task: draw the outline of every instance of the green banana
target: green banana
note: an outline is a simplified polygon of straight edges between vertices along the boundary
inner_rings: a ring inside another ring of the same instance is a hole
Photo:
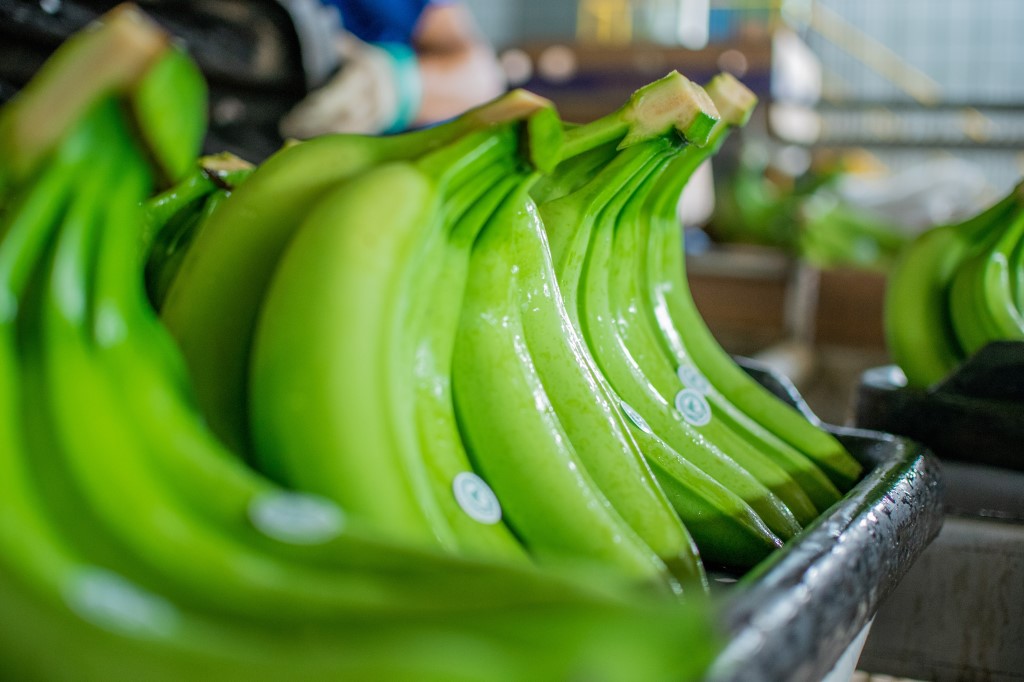
[[[215,208],[254,170],[252,165],[229,153],[202,157],[191,172],[170,188],[146,201],[144,205],[146,218],[141,241],[142,251],[147,254],[145,273],[146,288],[153,306],[159,310],[188,248]]]
[[[691,326],[676,328],[667,299],[674,295],[688,296],[682,269],[680,232],[672,198],[678,197],[693,171],[721,145],[730,129],[744,125],[756,102],[753,94],[731,76],[721,74],[712,80],[707,89],[723,116],[709,137],[709,144],[704,149],[689,147],[672,164],[643,207],[634,209],[635,218],[625,221],[636,234],[634,241],[641,255],[631,261],[637,266],[632,287],[638,291],[637,300],[620,305],[620,309],[633,318],[633,324],[666,351],[666,357],[675,365],[678,384],[674,384],[662,366],[664,391],[689,389],[705,397],[712,419],[708,427],[719,421],[724,428],[713,429],[707,434],[730,454],[753,447],[784,471],[814,505],[808,509],[807,499],[782,496],[804,523],[836,502],[841,495],[831,480],[807,457],[739,409],[716,388],[716,377],[701,372],[690,348],[708,339],[690,335]],[[653,358],[659,354],[652,349],[646,354],[638,353],[637,358]],[[712,436],[712,431],[724,431],[724,435]],[[699,396],[691,396],[691,400],[699,401]]]
[[[1024,316],[1024,238],[1017,243],[1009,260],[1010,280],[1014,304],[1021,315]]]
[[[39,500],[31,482],[38,468],[32,458],[26,456],[26,430],[22,423],[26,400],[23,351],[28,334],[22,329],[25,310],[33,296],[39,261],[44,258],[53,235],[53,227],[62,217],[74,193],[75,181],[89,165],[91,149],[88,144],[89,129],[77,125],[58,149],[52,151],[30,184],[12,187],[9,207],[2,217],[0,248],[0,414],[5,424],[0,430],[0,460],[3,512],[0,516],[0,541],[4,550],[0,555],[6,563],[19,564],[19,577],[27,590],[40,591],[54,575],[52,561],[54,552],[45,544],[51,533],[45,512],[47,505]],[[57,504],[48,508],[51,513],[61,505]]]
[[[744,570],[754,566],[783,544],[748,503],[670,447],[666,442],[657,436],[646,422],[630,408],[632,433],[663,491],[693,537],[706,564]]]
[[[525,343],[547,395],[565,433],[587,471],[618,513],[685,584],[706,583],[696,547],[661,490],[631,435],[620,406],[607,385],[585,343],[571,323],[560,295],[543,228],[531,231],[522,230],[515,238],[518,271],[516,280]],[[531,200],[526,207],[531,214],[537,210]]]
[[[133,210],[146,174],[132,171],[132,159],[112,157],[106,164],[107,174],[94,173],[76,198],[54,256],[54,271],[42,293],[42,360],[48,384],[63,388],[41,396],[57,436],[55,443],[68,464],[69,476],[101,523],[82,529],[89,536],[101,535],[99,528],[110,529],[115,548],[131,547],[135,552],[106,553],[105,559],[161,586],[171,585],[224,610],[241,608],[248,618],[260,614],[274,622],[295,617],[306,621],[311,615],[340,613],[347,618],[370,607],[377,615],[397,606],[404,613],[425,597],[436,604],[436,596],[412,584],[406,597],[392,587],[382,603],[369,575],[329,580],[296,567],[286,570],[233,546],[232,542],[180,513],[159,479],[151,477],[137,454],[178,442],[174,432],[160,429],[165,408],[139,412],[139,422],[124,421],[138,399],[148,407],[164,407],[159,401],[149,403],[151,372],[146,362],[133,363],[126,347],[134,318],[124,311],[126,292],[132,291],[136,241],[128,220],[109,211],[111,237],[101,249],[91,249],[88,230],[102,226],[100,207],[105,186],[118,185],[111,204]],[[94,131],[97,146],[110,152],[117,144],[116,136]],[[464,592],[468,586],[464,576],[454,587]],[[144,568],[154,566],[163,574],[154,576]],[[135,311],[144,310],[143,299],[137,298]],[[133,432],[132,423],[139,424],[143,434]],[[87,260],[98,257],[94,272]],[[107,107],[107,119],[117,110]],[[91,338],[97,350],[86,347]]]
[[[987,209],[959,223],[934,227],[918,235],[903,251],[888,278],[884,304],[884,325],[887,347],[893,360],[903,371],[910,386],[925,388],[941,380],[967,356],[957,339],[949,312],[949,286],[959,267],[975,250],[979,241],[999,230],[1012,215],[1020,211],[1021,188],[1017,187]]]
[[[611,256],[615,225],[631,195],[662,162],[656,159],[623,183],[616,195],[605,206],[582,208],[583,216],[590,212],[596,214],[592,224],[587,217],[577,218],[577,224],[546,222],[549,230],[576,230],[580,246],[586,253],[586,263],[578,281],[560,280],[563,290],[571,286],[579,286],[578,312],[582,333],[603,372],[620,396],[640,414],[646,423],[671,446],[738,494],[754,508],[773,532],[783,539],[791,538],[801,527],[791,510],[772,492],[713,442],[704,437],[695,427],[705,424],[706,411],[692,418],[687,411],[677,410],[674,398],[662,395],[646,376],[629,349],[619,327],[614,322],[609,277],[612,267]],[[637,146],[638,155],[648,151]]]
[[[610,401],[611,407],[621,421],[624,415],[643,455],[707,560],[719,565],[750,566],[782,544],[756,513],[742,500],[680,455],[659,438],[633,409],[615,393],[598,369],[593,375]],[[582,193],[561,201],[550,199],[541,203],[540,212],[547,219],[571,221],[584,214],[582,206],[598,205],[621,191],[621,180],[615,182],[605,177],[583,190],[590,193],[581,199]],[[586,248],[570,249],[571,232],[566,230],[549,234],[550,238],[559,242],[551,249],[561,257],[562,282],[580,278]],[[540,180],[547,184],[543,196],[559,198],[581,189],[579,175],[573,173],[574,158],[563,161],[550,177]],[[578,287],[559,286],[570,321],[578,319]],[[634,153],[630,164],[618,171],[625,177],[637,171],[646,161],[645,155]],[[588,171],[583,180],[591,180],[599,168],[589,159],[583,159]],[[585,342],[581,352],[596,364]],[[564,174],[574,178],[569,185],[559,184]],[[618,160],[618,166],[624,166],[624,160]],[[580,323],[574,322],[574,330]]]
[[[422,451],[416,427],[416,391],[417,323],[434,295],[449,295],[432,290],[449,226],[446,215],[452,184],[475,182],[482,169],[496,163],[511,166],[521,142],[516,123],[503,127],[491,127],[425,156],[418,163],[396,162],[373,169],[338,187],[306,220],[282,260],[263,305],[254,344],[250,396],[256,455],[263,467],[277,477],[335,500],[350,514],[375,522],[383,532],[455,550],[461,544],[449,521],[457,518],[464,529],[480,539],[470,543],[512,551],[515,543],[499,538],[505,528],[486,520],[465,524],[456,496],[462,491],[452,480],[465,459],[454,440],[446,451],[434,442]],[[407,198],[400,205],[388,199],[397,194]],[[436,467],[446,474],[431,476]]]
[[[138,297],[125,299],[132,273],[127,239],[121,239],[121,253],[110,247],[104,252],[109,269],[105,287],[97,292],[97,305],[105,305],[110,314],[120,314],[121,326],[140,332],[134,344],[121,344],[110,350],[112,379],[125,385],[124,394],[134,399],[118,413],[135,415],[149,445],[139,449],[153,459],[152,467],[161,475],[153,480],[158,487],[164,479],[177,489],[175,496],[184,492],[186,487],[200,485],[200,491],[190,501],[190,506],[199,507],[196,497],[225,496],[225,477],[202,484],[211,477],[196,467],[188,469],[175,460],[186,455],[190,448],[182,447],[191,437],[201,440],[190,449],[200,457],[202,448],[207,448],[206,457],[218,457],[220,462],[237,469],[239,464],[207,437],[205,443],[197,430],[198,421],[185,415],[182,420],[167,420],[168,415],[180,415],[182,402],[172,389],[161,386],[161,379],[152,369],[159,366],[160,356],[148,353],[160,328],[154,319],[148,319],[149,335],[143,333],[147,326],[143,301]],[[408,561],[427,561],[436,566],[440,558],[389,548],[394,557],[381,556],[358,558],[347,556],[353,551],[350,543],[337,548],[341,551],[330,566],[358,567],[360,560],[373,569],[384,566],[401,567],[407,577],[417,576],[417,569],[408,565]],[[393,589],[387,599],[389,604],[377,604],[373,607],[378,614],[396,606],[404,611],[415,608],[421,599],[434,600],[431,595],[413,582],[408,587],[420,594],[404,596]],[[444,564],[445,581],[466,595],[477,581],[468,571],[481,567],[448,562]],[[244,504],[225,513],[207,509],[202,510],[202,518],[208,521],[217,520],[222,526],[238,524],[248,510]],[[249,495],[250,505],[270,495],[284,493],[265,483]],[[316,578],[286,567],[277,567],[276,572],[292,570],[292,582],[317,584]],[[374,603],[380,590],[366,589],[373,583],[364,579],[361,584],[368,603]],[[164,499],[168,509],[176,504],[163,492],[154,489],[151,481],[149,498]],[[304,538],[298,533],[289,538],[295,542],[317,541],[316,537]],[[504,574],[507,586],[519,580],[513,571]],[[365,541],[363,546],[356,545],[363,554],[374,551],[372,544]],[[479,605],[491,599],[478,595],[473,601]],[[358,601],[348,607],[350,612],[358,608]],[[434,579],[432,586],[438,590],[442,585]],[[176,468],[186,475],[169,473]],[[482,582],[481,587],[493,589],[488,583]],[[144,479],[144,472],[137,470],[140,479]],[[176,403],[180,407],[177,413],[172,409]],[[182,508],[183,516],[192,513]],[[185,553],[194,558],[198,552]],[[286,530],[279,524],[275,530]],[[279,546],[274,554],[282,554]],[[288,610],[282,610],[281,615],[286,616]],[[382,557],[389,563],[381,564]]]
[[[451,370],[452,354],[466,281],[470,251],[476,236],[506,197],[525,181],[524,174],[501,162],[479,173],[462,192],[470,194],[472,203],[458,215],[452,215],[447,236],[439,243],[440,249],[424,258],[422,271],[415,276],[417,287],[414,306],[418,314],[408,327],[416,331],[412,377],[418,446],[437,497],[452,530],[460,554],[525,559],[525,551],[501,519],[500,503],[485,482],[473,472],[458,429],[451,390]],[[456,192],[448,203],[449,207],[465,202]]]
[[[629,416],[631,429],[645,457],[700,547],[703,556],[717,564],[752,565],[782,544],[780,539],[771,532],[757,514],[742,500],[681,456],[657,437],[629,405],[613,392],[599,371],[597,376],[607,391],[613,394],[615,411]],[[577,157],[564,160],[551,176],[541,179],[539,184],[543,184],[541,212],[545,218],[571,222],[584,212],[583,206],[607,201],[621,190],[621,182],[595,181],[587,189],[589,197],[582,191],[571,199],[556,200],[579,190],[601,169],[601,163],[613,157],[607,150],[616,145],[616,141],[602,143],[586,154],[591,158]],[[572,231],[548,231],[554,254],[566,254],[562,272],[575,268],[577,280],[582,269],[585,249],[568,249]],[[577,319],[577,289],[571,286],[560,286],[569,316]],[[634,155],[632,168],[618,171],[626,178],[645,162],[643,155]],[[587,168],[584,173],[573,167],[579,161]],[[587,127],[576,130],[581,138]],[[739,476],[750,476],[740,469]]]
[[[532,199],[539,205],[566,195],[578,189],[587,182],[618,153],[618,140],[612,140],[565,159],[550,173],[539,178],[532,187],[530,193]],[[581,130],[586,126],[579,126]]]
[[[139,141],[153,160],[152,167],[157,176],[158,184],[166,187],[174,185],[193,168],[203,142],[208,98],[206,84],[199,68],[186,53],[173,46],[136,82],[129,98],[132,116]],[[168,115],[169,92],[174,94],[173,106],[176,116]]]
[[[720,346],[698,310],[686,286],[681,232],[674,216],[674,207],[669,213],[669,202],[665,201],[661,211],[651,217],[652,224],[659,223],[670,229],[651,229],[650,257],[651,277],[657,280],[655,309],[662,329],[685,330],[685,349],[690,359],[689,363],[680,365],[681,374],[690,374],[690,367],[698,368],[722,397],[742,414],[810,459],[831,481],[837,490],[846,490],[856,482],[862,469],[835,438],[787,404],[781,401],[749,376]],[[830,491],[820,479],[817,485],[809,481],[806,489],[815,492],[819,507],[826,505]],[[761,432],[761,437],[767,442],[772,438]],[[784,445],[776,443],[776,450],[785,450]],[[670,339],[672,334],[664,334],[663,338]],[[679,197],[677,193],[662,195]],[[699,378],[690,380],[704,383]]]
[[[627,461],[644,473],[647,468],[636,454],[635,444],[622,426],[625,422],[619,401],[614,398],[584,344],[572,349],[551,341],[567,335],[549,331],[558,326],[572,330],[566,320],[554,321],[547,322],[534,333],[526,323],[527,344],[555,411],[582,460],[604,492],[612,491],[612,501],[626,516],[633,515],[635,530],[644,522],[651,529],[651,519],[658,521],[653,528],[670,529],[675,525],[665,523],[665,505],[655,482],[644,476],[649,491],[646,495],[657,506],[646,508],[659,510],[653,518],[648,511],[642,513],[635,500],[642,499],[642,491],[623,493],[620,471]],[[638,144],[643,136],[637,130],[646,130],[648,136],[668,135],[671,131],[660,123],[651,126],[639,115],[630,119],[635,127],[621,139],[615,139],[625,128],[621,111],[595,124],[570,128],[567,133],[571,153],[577,153],[573,164],[561,164],[551,176],[540,180],[534,195],[549,199],[573,191],[614,154],[614,147]],[[684,98],[677,89],[670,98],[660,99],[665,108],[659,111],[660,121],[672,116],[677,130],[689,132],[699,139],[707,133],[699,127],[712,119],[713,105],[694,111],[693,100]],[[537,304],[545,298],[535,293],[525,309],[536,314],[524,317],[525,323],[542,319],[541,312],[552,315],[556,312]],[[688,90],[695,87],[676,73],[656,85],[667,88],[684,84]],[[637,94],[625,108],[638,101],[650,105],[653,88]],[[565,369],[576,364],[581,371],[574,382],[566,381]],[[595,388],[607,398],[596,405],[600,410],[582,409],[594,401]],[[541,287],[538,291],[550,291],[558,287]],[[609,433],[609,416],[612,425],[619,427]],[[591,396],[589,400],[580,399],[585,393]],[[635,477],[630,477],[631,484],[635,487]],[[621,458],[624,451],[629,459]],[[769,539],[767,546],[775,546]]]
[[[30,457],[18,407],[26,392],[22,382],[26,362],[22,356],[34,334],[25,328],[31,306],[39,301],[34,282],[43,276],[48,243],[70,200],[92,169],[96,149],[88,144],[91,132],[87,126],[74,129],[52,157],[42,159],[40,173],[6,216],[0,249],[0,276],[4,307],[0,322],[0,406],[5,423],[0,450],[3,489],[0,522],[2,597],[5,609],[2,643],[6,670],[10,673],[67,680],[86,671],[75,668],[89,658],[88,635],[78,638],[84,631],[102,632],[72,612],[89,569],[52,524],[52,516],[61,506],[59,499],[40,499],[38,449]],[[159,632],[161,610],[154,603],[138,599],[133,616],[124,611],[122,628],[134,617],[135,633]],[[55,640],[64,645],[62,659],[72,655],[74,663],[43,663],[48,657],[40,651],[40,644],[50,648]],[[114,625],[117,607],[111,602],[105,624]],[[98,603],[94,614],[103,621],[103,605]],[[70,630],[75,636],[61,636]]]
[[[655,584],[667,581],[666,566],[623,520],[586,470],[553,408],[528,347],[523,326],[523,306],[517,294],[522,278],[532,273],[521,269],[518,243],[538,228],[535,214],[530,210],[525,191],[505,203],[473,246],[467,290],[454,351],[452,385],[460,429],[475,467],[484,475],[500,499],[511,527],[536,556],[544,562],[595,561],[610,565],[634,579]]]
[[[587,253],[590,234],[600,208],[624,193],[624,187],[649,161],[650,150],[630,148],[624,151],[582,187],[571,194],[541,204],[540,211],[547,228],[561,288],[569,314],[578,329],[584,328],[580,316],[583,305],[580,296],[585,289],[583,256]],[[656,433],[677,449],[683,444],[691,450],[703,451],[704,443],[694,440],[695,433],[668,412],[668,407],[655,401],[640,409],[636,401],[650,399],[633,387],[642,385],[645,380],[634,375],[627,360],[623,365],[614,352],[603,358],[594,345],[594,340],[587,338],[592,352],[617,393],[646,419],[645,410],[662,411],[658,425],[651,425]],[[791,514],[763,487],[716,448],[700,466],[716,467],[719,475],[735,474],[745,481],[747,486],[741,497],[775,515],[773,522],[780,533],[790,536],[799,528]],[[616,377],[611,376],[612,369],[602,364],[618,361]],[[671,146],[667,141],[647,143]],[[664,429],[669,429],[675,441],[668,437]],[[614,347],[615,342],[604,347]]]
[[[159,310],[188,250],[189,244],[195,236],[209,222],[210,217],[230,194],[230,190],[224,188],[211,188],[210,193],[198,198],[187,207],[173,217],[151,248],[146,251],[149,255],[145,272],[146,288],[155,309]]]
[[[646,284],[643,258],[647,245],[646,235],[637,235],[639,224],[645,215],[644,204],[650,190],[658,178],[656,170],[633,194],[610,228],[614,231],[608,259],[608,309],[622,345],[651,387],[685,419],[691,417],[698,432],[753,475],[784,502],[801,524],[805,524],[817,517],[818,509],[789,472],[801,470],[800,461],[788,467],[762,450],[760,444],[748,440],[720,418],[721,401],[712,401],[706,384],[692,381],[687,386],[677,375],[676,366],[664,351],[648,312],[650,303],[641,293]],[[838,494],[828,499],[828,505],[838,499]],[[807,462],[803,468],[814,467]]]
[[[336,500],[346,510],[379,526],[382,533],[415,542],[454,546],[455,540],[414,457],[418,455],[407,386],[411,373],[402,337],[407,320],[409,292],[415,284],[409,276],[427,240],[438,230],[439,199],[435,185],[411,163],[392,162],[368,171],[328,193],[304,222],[277,271],[263,304],[254,344],[251,380],[253,438],[259,465],[277,478]],[[402,196],[402,202],[387,202],[388,196]]]
[[[700,338],[691,333],[692,326],[682,332],[668,312],[667,299],[677,287],[676,276],[669,278],[665,274],[678,272],[669,264],[680,260],[669,252],[670,246],[678,246],[678,240],[661,233],[644,219],[636,222],[641,229],[650,228],[646,235],[638,235],[637,242],[646,244],[647,260],[644,264],[646,272],[641,272],[638,279],[646,278],[648,286],[641,294],[643,303],[637,307],[649,315],[648,323],[656,327],[658,336],[669,358],[677,363],[676,375],[682,389],[692,389],[704,395],[715,418],[719,420],[729,429],[782,467],[802,489],[819,513],[824,511],[840,498],[840,491],[818,465],[773,431],[756,421],[724,396],[718,387],[719,378],[699,369],[695,356],[702,354],[699,341],[709,341],[708,337]],[[774,396],[762,395],[763,400],[778,400]],[[755,402],[757,395],[750,397],[750,402]]]
[[[103,363],[115,359],[130,330],[117,306],[125,286],[124,267],[131,276],[135,245],[129,231],[105,242],[97,254],[91,283],[89,261],[103,215],[116,225],[124,225],[113,209],[104,213],[100,207],[104,187],[119,183],[111,196],[113,204],[133,208],[130,198],[144,196],[146,175],[130,168],[133,160],[107,153],[120,175],[98,173],[75,198],[55,248],[52,271],[41,292],[41,338],[44,378],[49,386],[60,387],[47,393],[43,407],[53,429],[55,450],[42,456],[54,457],[99,523],[90,531],[93,536],[107,533],[119,556],[131,556],[134,560],[113,564],[142,583],[229,612],[238,608],[237,616],[299,622],[354,608],[365,598],[359,589],[337,590],[310,572],[297,570],[285,574],[258,555],[235,549],[231,541],[175,509],[161,481],[149,475],[139,453],[153,446],[122,416],[131,412],[126,403],[137,395],[121,391],[119,376]]]
[[[122,417],[132,411],[124,402],[146,397],[147,362],[132,362],[126,347],[134,320],[123,308],[131,277],[134,240],[121,216],[109,211],[110,229],[120,239],[108,239],[97,253],[90,249],[87,230],[99,227],[101,191],[78,194],[56,247],[53,272],[42,294],[44,361],[50,385],[60,385],[66,390],[51,392],[49,413],[58,433],[59,446],[70,465],[71,477],[102,521],[91,530],[94,535],[107,531],[141,555],[144,563],[153,563],[178,591],[189,581],[198,592],[185,601],[199,600],[224,612],[240,608],[247,618],[262,617],[276,623],[300,617],[305,623],[317,612],[340,618],[352,618],[368,607],[378,616],[396,607],[401,614],[414,613],[424,598],[434,611],[445,603],[421,585],[407,585],[408,592],[390,584],[383,601],[370,575],[346,578],[357,590],[347,590],[348,596],[327,590],[325,580],[298,567],[262,566],[262,558],[233,551],[231,540],[218,537],[218,544],[201,542],[212,530],[189,522],[188,514],[174,515],[179,511],[156,479],[148,475],[138,454],[159,446],[161,441],[144,441]],[[124,212],[135,208],[132,201],[120,201],[122,193],[138,196],[139,181],[131,182],[130,161],[113,158],[108,168],[117,170],[122,182],[111,199]],[[114,173],[96,175],[84,187],[93,191],[111,184]],[[471,584],[464,574],[450,586],[464,594]],[[229,580],[219,581],[219,569],[246,569]],[[88,282],[88,258],[98,253],[93,285]],[[72,390],[76,385],[90,390],[90,405]],[[159,428],[152,412],[141,429]],[[95,301],[83,306],[83,296],[95,289]],[[118,457],[105,466],[107,456],[98,442]],[[117,567],[134,569],[136,562],[119,560]],[[153,584],[169,589],[161,580],[142,574]],[[84,343],[91,334],[96,349],[91,351]],[[342,575],[332,575],[331,582],[343,586]],[[143,310],[143,298],[137,297],[136,310]],[[281,600],[274,600],[276,590],[285,592]],[[252,595],[247,592],[253,584],[261,586]],[[473,602],[475,609],[482,603],[479,595]],[[146,519],[159,520],[152,528]],[[118,447],[133,442],[139,447]]]
[[[278,261],[297,228],[317,200],[343,180],[385,162],[415,158],[455,140],[467,132],[515,117],[517,112],[535,110],[540,99],[519,89],[442,125],[410,133],[385,137],[330,135],[287,146],[267,159],[212,215],[188,251],[168,291],[160,315],[183,351],[190,369],[199,404],[216,434],[238,453],[248,451],[247,405],[247,377],[253,330],[260,305]],[[540,143],[532,148],[536,153],[557,153],[557,144],[548,152]]]
[[[537,283],[526,293],[530,301],[523,304],[523,321],[527,344],[549,398],[570,440],[590,474],[615,508],[683,582],[704,581],[689,538],[685,523],[681,526],[637,446],[620,403],[570,320],[551,264],[546,242],[521,240],[520,255],[534,261],[532,268],[541,272],[531,280]],[[567,194],[577,189],[616,154],[617,140],[611,140],[562,163],[551,173],[541,177],[530,189],[531,202],[539,203]]]
[[[1000,227],[998,232],[986,239],[979,251],[961,264],[949,284],[949,313],[956,336],[966,355],[970,356],[991,341],[1024,339],[1024,316],[1017,309],[1012,281],[1017,275],[1011,272],[1010,263],[1014,250],[1024,239],[1024,211],[1018,211]]]
[[[79,32],[63,44],[39,69],[28,84],[5,106],[0,128],[0,188],[27,181],[47,159],[64,134],[99,100],[109,92],[127,92],[134,88],[142,76],[168,54],[170,36],[135,7],[125,4],[107,13],[93,30]],[[182,63],[175,58],[170,70],[180,67]],[[154,154],[154,161],[162,161]]]

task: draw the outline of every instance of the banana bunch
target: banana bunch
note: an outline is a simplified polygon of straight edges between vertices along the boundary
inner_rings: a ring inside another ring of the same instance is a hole
[[[172,244],[163,229],[191,244],[201,243],[214,224],[210,218],[257,178],[258,169],[222,198],[193,172],[202,129],[203,82],[192,64],[159,30],[130,8],[120,8],[66,44],[21,94],[0,112],[0,544],[0,664],[6,677],[25,680],[538,679],[696,679],[717,649],[705,603],[656,599],[616,573],[535,567],[512,548],[504,560],[477,558],[388,537],[377,524],[321,495],[285,488],[255,470],[210,431],[194,394],[189,369],[147,296],[145,274],[153,243]],[[385,340],[366,364],[391,357],[419,359],[419,348],[455,340],[431,329],[429,306],[451,306],[414,287],[398,290],[404,275],[366,253],[377,242],[415,271],[442,283],[462,238],[468,240],[548,163],[532,141],[544,142],[555,122],[547,105],[519,95],[465,134],[427,146],[432,152],[379,165],[347,183],[335,182],[309,212],[309,221],[284,258],[266,300],[265,319],[339,235],[321,233],[322,222],[368,210],[362,195],[386,178],[394,221],[372,220],[344,250],[363,244],[365,261],[344,266],[381,269],[360,323],[409,324],[421,346]],[[259,356],[272,365],[276,335],[294,330],[274,329],[259,336]],[[215,202],[197,229],[184,227],[191,203]],[[471,485],[463,490],[483,518],[488,498]],[[389,395],[389,420],[410,404]],[[171,278],[176,284],[195,246],[189,246]],[[316,321],[289,306],[287,314],[297,325]],[[277,455],[280,468],[290,468],[292,453]],[[430,380],[429,366],[409,376]]]
[[[572,324],[611,404],[706,561],[716,564],[749,569],[841,497],[859,476],[861,467],[832,437],[809,423],[750,379],[717,344],[697,311],[686,284],[676,206],[682,188],[699,164],[718,149],[730,129],[744,124],[757,100],[739,82],[723,73],[708,84],[705,99],[696,101],[707,124],[684,145],[667,135],[624,148],[609,144],[565,161],[537,187],[538,211],[548,236],[558,283]],[[586,127],[569,131],[567,147],[583,136]]]
[[[889,278],[885,301],[885,332],[890,355],[906,376],[909,386],[925,388],[943,379],[961,363],[992,340],[1024,340],[1024,185],[1019,184],[998,202],[960,223],[938,226],[925,231],[906,247]]]
[[[697,678],[718,650],[705,563],[748,571],[828,509],[860,478],[861,466],[832,436],[757,385],[715,342],[688,292],[675,203],[694,171],[749,117],[757,99],[739,81],[721,74],[703,88],[675,72],[637,91],[619,110],[587,125],[566,125],[548,101],[518,89],[437,127],[389,137],[334,135],[288,144],[256,168],[230,155],[198,158],[206,87],[191,61],[136,11],[125,6],[63,46],[34,82],[0,113],[0,540],[0,609],[0,662],[24,679],[610,679]]]
[[[904,231],[874,212],[854,205],[842,197],[836,186],[846,172],[840,162],[817,165],[796,178],[777,171],[753,150],[742,154],[735,172],[717,188],[715,211],[709,229],[715,238],[723,242],[751,243],[779,247],[804,261],[821,268],[851,267],[878,270],[889,270],[901,248],[909,241]]]

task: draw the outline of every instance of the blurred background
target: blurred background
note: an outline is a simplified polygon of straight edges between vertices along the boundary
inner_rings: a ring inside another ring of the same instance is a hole
[[[1024,165],[1024,80],[1016,74],[1024,61],[1024,4],[1016,0],[766,0],[468,0],[482,30],[495,46],[510,83],[552,98],[567,118],[585,122],[616,108],[634,89],[674,68],[700,83],[724,69],[756,91],[761,101],[752,123],[733,138],[681,199],[680,216],[687,233],[688,266],[692,290],[709,324],[729,350],[771,362],[792,377],[822,418],[839,424],[847,420],[852,390],[862,369],[887,362],[881,316],[886,273],[904,241],[926,227],[968,216],[1010,189],[1020,179]]]

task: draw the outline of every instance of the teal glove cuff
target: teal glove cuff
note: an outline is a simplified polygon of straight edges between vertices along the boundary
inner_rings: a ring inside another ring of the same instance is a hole
[[[412,48],[402,43],[383,42],[372,44],[387,52],[392,58],[394,62],[398,103],[395,119],[385,133],[389,134],[400,132],[407,129],[413,122],[420,108],[422,97],[422,84],[416,54]]]

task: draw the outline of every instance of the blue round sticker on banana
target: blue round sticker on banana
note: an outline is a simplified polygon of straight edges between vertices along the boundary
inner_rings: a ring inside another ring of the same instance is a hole
[[[686,388],[678,392],[675,398],[675,407],[687,422],[694,426],[703,426],[709,423],[712,417],[711,408],[703,394],[692,388]]]
[[[452,486],[454,495],[458,504],[468,516],[481,523],[489,525],[498,523],[502,517],[501,507],[496,495],[484,480],[472,472],[461,472],[454,477]]]

